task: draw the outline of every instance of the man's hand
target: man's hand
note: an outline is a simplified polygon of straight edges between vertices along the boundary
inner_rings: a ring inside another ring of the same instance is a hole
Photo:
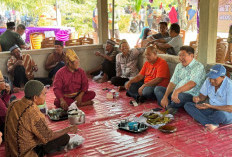
[[[130,90],[129,89],[131,85],[131,83],[129,81],[128,84],[127,82],[125,86],[126,90]]]
[[[23,65],[23,61],[21,60],[17,60],[15,64],[16,66],[19,65]]]
[[[71,133],[76,134],[78,129],[77,126],[78,125],[72,125],[68,127],[69,132]]]
[[[76,105],[81,105],[82,101],[82,96],[80,94],[75,98],[76,102]]]
[[[10,90],[10,85],[7,83],[5,83],[6,89],[5,87],[7,94],[10,94],[11,88]]]
[[[161,105],[164,109],[165,108],[168,106],[168,98],[164,96],[162,100],[161,101]]]
[[[66,102],[63,98],[60,98],[60,107],[65,110],[68,110],[68,106]]]
[[[33,68],[33,71],[37,72],[38,70],[38,68],[36,64]]]
[[[101,53],[98,51],[96,51],[95,54],[97,56],[101,56]]]
[[[179,94],[177,90],[175,90],[172,95],[171,97],[172,101],[176,103],[176,104],[180,103],[180,101],[178,97]]]
[[[202,109],[207,109],[211,107],[211,105],[206,103],[202,103],[204,104],[198,104],[194,105],[197,107],[195,108]]]
[[[197,104],[198,103],[200,102],[200,98],[198,96],[194,96],[193,98],[193,102]]]
[[[142,85],[138,90],[139,95],[142,96],[142,93],[143,89],[147,86],[143,85]]]

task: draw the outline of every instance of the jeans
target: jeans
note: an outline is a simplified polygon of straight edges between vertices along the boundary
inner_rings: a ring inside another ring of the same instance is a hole
[[[228,124],[232,123],[232,113],[226,112],[227,111],[222,111],[211,109],[202,109],[202,110],[195,107],[195,103],[191,102],[189,102],[185,104],[184,107],[186,111],[189,114],[197,121],[201,123],[201,124],[205,126],[205,124],[211,124],[215,125],[224,124]]]
[[[133,83],[132,83],[128,91],[127,92],[129,95],[135,99],[136,99],[140,96],[138,92],[138,90],[144,83],[140,81],[141,82]],[[155,100],[156,98],[154,92],[154,88],[156,87],[151,86],[153,87],[145,87],[142,92],[142,96],[146,97],[144,98]]]
[[[172,101],[171,100],[172,93],[170,93],[168,97],[168,107],[166,108],[172,108],[177,109],[181,107],[183,107],[186,102],[192,102],[193,96],[191,94],[183,93],[179,93],[178,97],[180,101],[180,103],[176,103]],[[166,91],[166,88],[161,86],[157,86],[154,90],[154,92],[156,96],[158,104],[162,107],[161,104],[161,100],[162,100],[164,95]]]

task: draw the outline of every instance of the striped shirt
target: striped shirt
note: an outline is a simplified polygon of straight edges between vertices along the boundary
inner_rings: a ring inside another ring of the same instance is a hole
[[[36,66],[37,66],[32,58],[29,54],[22,54],[22,58],[24,69],[25,67],[25,72],[28,80],[30,80],[34,78],[33,72],[34,70],[32,69]],[[8,72],[12,70],[14,68],[14,64],[17,62],[17,58],[16,60],[15,56],[12,55],[8,60],[7,63]]]

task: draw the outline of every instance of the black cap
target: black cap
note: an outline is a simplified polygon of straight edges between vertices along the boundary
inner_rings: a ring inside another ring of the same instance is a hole
[[[7,28],[14,28],[15,27],[15,23],[13,22],[8,22],[7,24]]]
[[[63,41],[55,40],[55,45],[58,45],[63,46]]]

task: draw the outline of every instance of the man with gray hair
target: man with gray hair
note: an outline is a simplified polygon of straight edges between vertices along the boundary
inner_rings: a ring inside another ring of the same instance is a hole
[[[77,129],[76,125],[70,126],[58,131],[52,131],[48,126],[46,122],[44,114],[39,110],[38,105],[44,104],[46,95],[46,89],[43,84],[39,81],[35,80],[30,80],[25,86],[24,90],[25,96],[21,100],[17,100],[11,103],[8,109],[6,117],[5,130],[5,141],[6,156],[29,156],[27,157],[36,156],[44,156],[44,155],[58,150],[65,146],[69,142],[70,136],[66,133],[71,132],[76,133]]]

